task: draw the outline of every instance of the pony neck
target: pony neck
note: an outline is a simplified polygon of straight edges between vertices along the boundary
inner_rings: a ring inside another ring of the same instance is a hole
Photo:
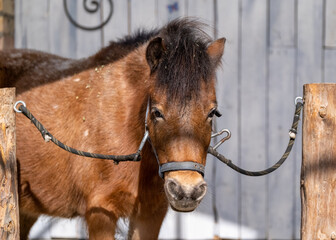
[[[104,80],[104,88],[107,89],[102,105],[108,108],[104,111],[107,112],[118,115],[117,123],[109,120],[104,121],[106,125],[106,129],[111,129],[111,132],[121,132],[126,142],[131,143],[130,149],[122,154],[128,154],[134,152],[136,152],[145,133],[146,127],[146,112],[148,104],[149,94],[150,88],[153,84],[150,79],[150,69],[145,56],[146,50],[146,46],[141,46],[123,58],[115,62],[108,65],[102,69],[102,76],[110,76],[107,78],[98,78],[98,81]],[[151,148],[151,145],[146,142],[141,155],[142,155],[141,166],[145,165],[147,169],[149,168],[155,171],[155,176],[158,176],[158,165]],[[113,89],[118,89],[118,93],[116,96],[116,91]],[[119,127],[115,127],[116,123]],[[118,104],[113,103],[118,101]]]
[[[138,121],[139,126],[138,132],[140,133],[137,138],[140,142],[144,134],[147,129],[147,121],[150,113],[149,106],[149,97],[150,89],[154,83],[150,76],[150,69],[145,56],[146,54],[147,44],[140,47],[125,57],[126,66],[125,71],[127,75],[127,82],[135,85],[136,90],[138,94],[138,98],[136,98],[133,106],[136,106],[140,101],[141,105],[138,109],[139,116]],[[147,139],[147,141],[142,152],[141,169],[144,168],[146,172],[153,171],[151,175],[153,175],[159,178],[159,173],[158,175],[159,168],[157,160],[154,152],[151,145]]]

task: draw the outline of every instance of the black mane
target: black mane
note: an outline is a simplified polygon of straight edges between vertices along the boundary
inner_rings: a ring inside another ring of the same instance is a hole
[[[159,36],[163,39],[163,43],[166,49],[158,66],[157,71],[157,87],[166,89],[168,99],[175,99],[183,102],[193,97],[197,97],[200,90],[201,83],[203,80],[206,84],[210,78],[210,74],[212,74],[213,68],[207,53],[207,47],[211,40],[209,36],[204,31],[205,24],[195,20],[184,19],[178,19],[171,22],[161,29]]]
[[[213,70],[213,66],[206,51],[211,39],[208,34],[205,33],[204,29],[207,25],[194,19],[186,18],[181,18],[172,21],[160,29],[154,29],[149,31],[141,29],[116,41],[110,43],[110,45],[102,49],[95,57],[97,62],[101,64],[114,61],[125,56],[130,52],[154,38],[158,36],[162,38],[166,49],[157,68],[157,78],[156,87],[166,90],[167,96],[170,100],[176,99],[182,102],[198,95],[202,81],[207,82],[211,78],[209,77]]]
[[[157,28],[151,31],[147,31],[142,28],[134,33],[126,36],[115,41],[111,41],[108,46],[104,47],[98,52],[92,56],[95,65],[89,67],[95,67],[100,65],[104,65],[118,60],[124,57],[128,54],[147,42],[152,38],[158,34]]]
[[[152,38],[157,35],[158,35],[159,31],[158,29],[154,29],[150,31],[144,29],[140,29],[138,30],[132,34],[119,39],[118,40],[117,42],[121,45],[126,46],[139,46],[147,42]]]

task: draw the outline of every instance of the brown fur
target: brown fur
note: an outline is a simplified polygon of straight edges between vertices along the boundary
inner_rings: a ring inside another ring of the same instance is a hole
[[[115,57],[108,56],[99,60],[94,57],[83,60],[71,60],[44,53],[19,50],[0,54],[0,74],[2,86],[16,86],[18,90],[17,98],[26,102],[29,109],[55,137],[75,148],[92,152],[111,154],[130,154],[136,151],[144,133],[145,110],[149,96],[151,100],[151,109],[149,117],[149,128],[152,145],[157,151],[161,163],[172,161],[191,161],[205,163],[211,132],[211,120],[208,116],[210,110],[216,106],[214,71],[220,60],[224,43],[220,41],[213,42],[208,48],[206,41],[201,57],[207,56],[210,63],[217,62],[209,66],[200,66],[207,69],[207,75],[199,74],[199,86],[192,88],[198,93],[190,93],[187,102],[182,103],[182,98],[171,98],[169,91],[169,83],[165,81],[165,86],[157,85],[161,64],[165,55],[169,56],[159,40],[153,44],[149,41],[143,44],[136,44],[122,52],[114,51]],[[195,208],[204,194],[205,182],[198,172],[180,171],[166,173],[163,181],[158,174],[158,165],[149,142],[144,146],[141,162],[125,162],[115,166],[112,161],[86,158],[73,155],[58,148],[54,144],[44,142],[39,133],[23,115],[17,115],[17,155],[19,164],[20,190],[20,215],[23,220],[21,234],[22,239],[26,238],[30,228],[40,214],[64,217],[84,216],[87,221],[90,239],[114,239],[116,220],[121,217],[128,217],[130,221],[129,239],[156,239],[169,203],[178,211],[189,211]],[[184,30],[197,24],[186,20],[180,20],[171,23],[156,35],[165,40],[166,28],[176,27],[175,31]],[[178,194],[198,194],[195,199],[187,203],[175,200],[172,182],[179,187]],[[162,112],[164,119],[158,118],[154,112],[156,108]],[[189,44],[195,43],[196,36],[191,36]],[[187,71],[194,66],[181,66]],[[151,49],[150,45],[155,45],[156,50]],[[196,80],[197,70],[192,76]],[[192,29],[188,34],[196,33]],[[151,63],[157,64],[154,69]],[[198,193],[200,185],[202,192]],[[99,53],[102,57],[104,52]]]
[[[140,31],[132,36],[128,36],[116,42],[112,42],[107,46],[94,55],[90,57],[78,60],[68,59],[55,55],[37,51],[29,50],[13,50],[1,52],[0,65],[0,87],[15,87],[18,94],[40,85],[60,80],[61,78],[74,75],[74,74],[79,73],[86,69],[92,69],[115,61],[127,55],[127,54],[143,44],[156,34],[157,34],[157,29],[150,32]]]

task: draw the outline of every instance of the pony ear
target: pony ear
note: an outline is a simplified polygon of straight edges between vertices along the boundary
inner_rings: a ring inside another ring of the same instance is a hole
[[[214,66],[218,66],[218,65],[221,61],[222,56],[224,51],[224,48],[226,40],[225,38],[221,38],[213,42],[208,46],[207,51],[208,54]]]
[[[164,45],[163,40],[161,37],[157,37],[152,40],[151,41],[147,47],[146,52],[146,58],[152,72],[155,70],[158,65],[161,58],[164,50],[165,50],[165,46]]]

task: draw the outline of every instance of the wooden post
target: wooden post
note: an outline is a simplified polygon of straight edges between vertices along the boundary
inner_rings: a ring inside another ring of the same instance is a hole
[[[15,122],[15,112],[13,111],[13,107],[15,99],[15,88],[0,88],[0,239],[19,239],[19,216],[18,193],[17,168],[16,157],[16,145]]]
[[[321,84],[310,84],[304,85],[304,95],[303,128],[303,150],[301,174],[301,201],[302,205],[301,240],[336,240],[336,84]]]

